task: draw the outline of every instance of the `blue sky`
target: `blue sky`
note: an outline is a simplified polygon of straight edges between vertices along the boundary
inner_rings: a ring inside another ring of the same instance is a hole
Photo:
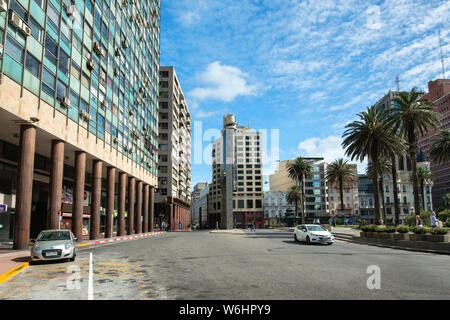
[[[401,0],[379,1],[345,1],[237,0],[162,0],[161,27],[161,66],[174,65],[194,121],[201,121],[203,133],[208,129],[222,127],[222,117],[227,111],[236,114],[238,123],[245,126],[250,120],[250,127],[257,129],[279,129],[279,156],[267,158],[264,164],[264,174],[268,175],[276,169],[277,160],[291,159],[297,156],[321,156],[330,162],[345,155],[340,145],[345,125],[356,119],[356,114],[374,103],[390,90],[395,90],[395,76],[399,74],[401,91],[416,87],[426,90],[428,81],[442,77],[442,72],[437,34],[440,27],[448,79],[450,72],[450,40],[450,2],[439,0],[417,1]],[[192,160],[192,186],[201,181],[211,181],[211,167],[206,163],[196,164]],[[195,128],[192,130],[192,144],[194,149]],[[209,142],[203,141],[202,148],[206,148]],[[362,172],[366,164],[358,164]]]

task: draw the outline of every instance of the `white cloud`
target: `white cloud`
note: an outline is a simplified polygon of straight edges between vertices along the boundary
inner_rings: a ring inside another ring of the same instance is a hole
[[[349,159],[345,154],[345,152],[341,145],[342,141],[342,137],[332,135],[325,138],[321,138],[315,137],[306,139],[298,144],[299,156],[310,157],[323,157],[325,162],[330,163],[334,161],[339,158]],[[366,161],[362,163],[359,162],[349,161],[350,163],[354,163],[358,165],[358,172],[363,173],[365,170],[367,165]]]
[[[257,86],[248,84],[246,79],[248,75],[237,68],[232,66],[222,65],[218,60],[208,65],[207,69],[196,77],[200,83],[207,85],[204,87],[196,87],[188,94],[193,98],[199,101],[208,100],[215,100],[227,102],[231,102],[238,96],[242,96],[255,95],[257,92]]]

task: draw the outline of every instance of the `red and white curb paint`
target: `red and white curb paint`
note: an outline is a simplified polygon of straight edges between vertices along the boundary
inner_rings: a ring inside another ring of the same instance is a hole
[[[142,234],[126,236],[118,238],[101,240],[97,241],[89,242],[90,243],[81,244],[81,246],[92,245],[98,244],[102,244],[120,241],[125,240],[130,240],[140,238],[157,235],[165,233],[162,231],[158,232],[151,232]]]

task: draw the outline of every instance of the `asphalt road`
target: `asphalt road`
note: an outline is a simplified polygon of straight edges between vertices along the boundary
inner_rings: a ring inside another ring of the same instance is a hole
[[[262,230],[242,235],[212,234],[206,231],[183,233],[168,233],[154,237],[78,250],[77,260],[72,263],[57,263],[33,265],[4,283],[0,285],[0,299],[88,299],[89,254],[93,253],[93,289],[94,299],[217,299],[221,300],[238,299],[273,299],[277,300],[306,299],[450,299],[450,256],[390,249],[338,241],[331,246],[315,245],[294,242],[292,234],[281,231]],[[368,266],[378,266],[380,271],[380,289],[368,289],[367,281],[370,276],[367,272]],[[81,273],[67,273],[69,267]]]

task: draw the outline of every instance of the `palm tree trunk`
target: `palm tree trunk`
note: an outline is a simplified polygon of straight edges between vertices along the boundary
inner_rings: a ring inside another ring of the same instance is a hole
[[[343,216],[344,223],[345,221],[345,213],[344,208],[343,191],[343,185],[342,178],[339,178],[339,187],[340,191],[341,205],[341,213],[342,213],[344,217]]]
[[[375,165],[374,166],[374,176],[372,176],[372,180],[374,189],[374,206],[375,224],[379,225],[380,223],[381,225],[380,209],[379,194],[378,173]],[[372,150],[371,159],[373,164],[375,164],[377,159],[378,155],[378,148],[374,147],[374,150]]]
[[[419,188],[417,174],[416,148],[414,131],[414,127],[410,127],[408,130],[408,138],[410,158],[412,167],[412,180],[413,184],[414,204],[415,215],[420,215],[420,205]]]
[[[383,178],[381,175],[380,180],[380,190],[382,202],[381,201],[382,205],[383,220],[383,224],[386,224],[386,210],[385,205],[384,188]]]
[[[395,226],[400,224],[400,208],[398,196],[397,174],[396,161],[395,154],[391,154],[392,170],[393,191],[394,199],[395,222]]]
[[[422,207],[424,211],[426,210],[425,203],[425,196],[424,192],[425,194],[424,185],[424,180],[421,180],[420,183],[421,194],[422,202]]]

